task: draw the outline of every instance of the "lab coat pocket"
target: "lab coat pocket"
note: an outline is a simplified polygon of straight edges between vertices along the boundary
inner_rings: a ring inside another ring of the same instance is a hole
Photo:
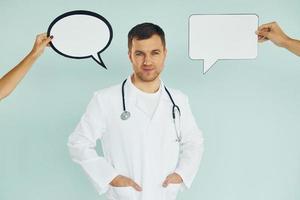
[[[127,187],[112,187],[112,190],[114,199],[119,200],[130,200],[134,199],[134,195],[133,190],[135,190],[131,187],[129,186]]]
[[[179,189],[181,185],[182,184],[169,184],[165,189],[165,196],[164,200],[175,200],[177,196]]]

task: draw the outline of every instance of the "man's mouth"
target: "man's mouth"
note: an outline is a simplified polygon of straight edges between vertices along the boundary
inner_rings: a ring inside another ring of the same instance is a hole
[[[148,72],[154,70],[154,68],[152,67],[143,67],[142,70]]]

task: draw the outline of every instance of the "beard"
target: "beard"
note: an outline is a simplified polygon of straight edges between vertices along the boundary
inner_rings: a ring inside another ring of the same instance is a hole
[[[136,74],[139,79],[145,82],[151,82],[157,79],[160,74],[160,72],[156,71],[152,72],[137,72]]]

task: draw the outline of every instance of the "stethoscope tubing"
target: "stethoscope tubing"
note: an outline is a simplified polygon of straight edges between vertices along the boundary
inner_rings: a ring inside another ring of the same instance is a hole
[[[177,142],[181,143],[181,135],[180,129],[179,127],[179,131],[176,126],[176,108],[179,114],[179,124],[180,122],[181,112],[179,107],[174,101],[169,91],[166,86],[164,86],[165,90],[167,93],[173,105],[172,108],[172,116],[174,125],[177,138]],[[123,120],[127,120],[130,116],[130,112],[126,110],[125,94],[124,87],[127,80],[128,79],[125,79],[122,84],[122,101],[123,111],[121,115],[121,119]],[[180,124],[179,125],[180,127]]]

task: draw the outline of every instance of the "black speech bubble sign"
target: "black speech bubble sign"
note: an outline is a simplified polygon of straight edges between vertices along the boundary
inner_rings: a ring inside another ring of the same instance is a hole
[[[110,44],[112,40],[113,36],[113,32],[111,24],[102,16],[94,12],[89,11],[85,10],[74,10],[76,11],[71,11],[63,14],[54,19],[49,26],[47,31],[47,35],[49,38],[51,31],[52,27],[59,21],[64,18],[67,17],[74,15],[85,15],[92,16],[99,19],[100,20],[105,23],[109,30],[109,35],[110,33],[109,39],[105,47],[103,48],[98,52],[97,53],[98,59],[99,57],[100,62],[91,55],[77,57],[77,56],[68,55],[62,52],[57,48],[56,48],[52,42],[50,42],[50,46],[52,47],[54,51],[61,55],[69,58],[78,59],[93,58],[93,60],[106,69],[108,69],[107,68],[103,62],[100,55]]]

